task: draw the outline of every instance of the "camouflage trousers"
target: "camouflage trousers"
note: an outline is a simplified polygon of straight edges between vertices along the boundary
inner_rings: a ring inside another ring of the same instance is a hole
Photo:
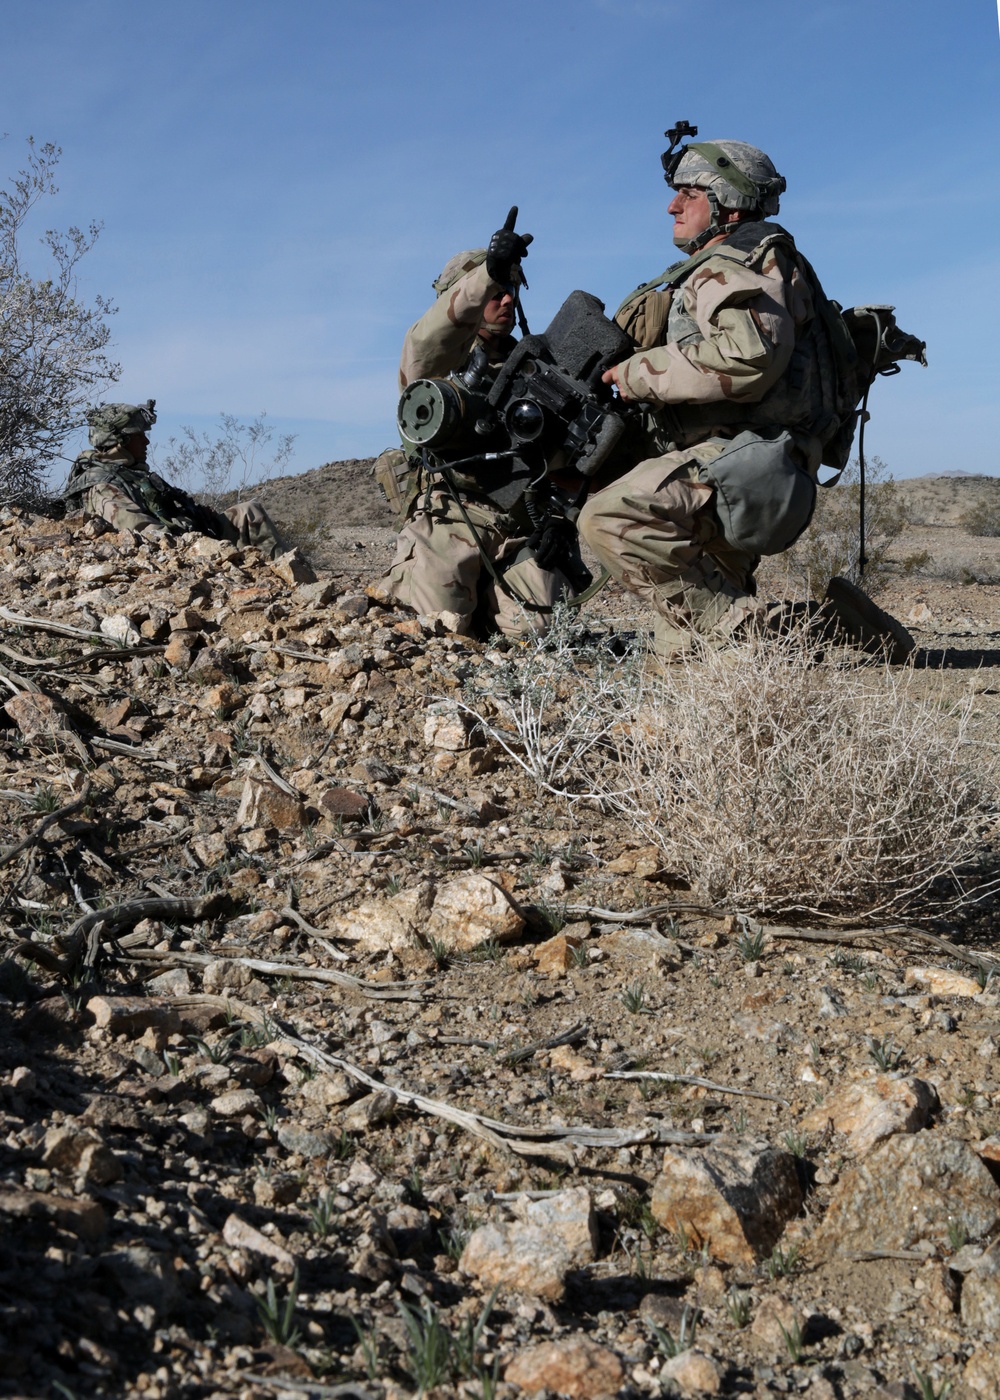
[[[285,551],[285,546],[265,509],[257,501],[240,502],[222,511],[213,511],[221,533],[229,542],[245,547],[254,546],[271,558]],[[150,527],[162,527],[162,522],[137,503],[124,489],[112,483],[99,483],[89,488],[84,499],[83,508],[85,512],[103,518],[116,529],[127,529],[139,532]]]
[[[654,652],[663,660],[677,659],[691,650],[694,634],[720,641],[731,635],[736,625],[761,611],[754,598],[753,572],[759,560],[726,542],[713,506],[714,487],[699,480],[699,465],[710,461],[726,446],[722,440],[710,441],[644,462],[588,500],[580,516],[580,533],[600,561],[615,578],[654,607]]]
[[[477,544],[455,501],[444,491],[432,491],[429,509],[417,509],[400,532],[394,561],[379,586],[419,614],[440,618],[451,632],[472,635],[474,614],[490,629],[512,638],[546,630],[549,614],[530,610],[498,587],[489,574]],[[525,548],[525,537],[510,534],[508,518],[495,506],[465,499],[463,503],[483,549],[501,577],[517,596],[529,603],[550,606],[572,591],[562,572],[542,569]]]

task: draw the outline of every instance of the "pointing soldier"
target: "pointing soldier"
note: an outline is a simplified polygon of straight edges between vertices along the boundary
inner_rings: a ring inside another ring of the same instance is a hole
[[[270,558],[284,551],[284,545],[264,508],[256,501],[241,502],[220,512],[204,506],[148,469],[149,430],[156,421],[155,400],[147,400],[143,405],[112,403],[99,405],[87,413],[91,448],[76,459],[63,494],[68,511],[81,511],[100,516],[116,528],[140,532],[153,528],[172,533],[197,532],[245,546],[255,546]]]
[[[455,494],[417,462],[392,449],[380,458],[375,470],[389,500],[405,518],[392,567],[380,586],[418,613],[439,616],[451,630],[463,634],[495,629],[510,637],[544,628],[548,608],[571,589],[565,574],[528,542],[534,526],[517,506],[501,507],[489,493],[506,484],[503,464],[472,474],[449,472]],[[450,259],[433,285],[438,299],[406,333],[398,381],[401,390],[419,378],[440,378],[459,373],[488,385],[517,343],[512,334],[522,278],[521,264],[533,236],[514,232],[515,208],[487,247],[465,251]]]

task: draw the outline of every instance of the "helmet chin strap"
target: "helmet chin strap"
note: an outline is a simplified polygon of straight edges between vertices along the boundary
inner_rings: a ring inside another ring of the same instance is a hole
[[[733,229],[740,220],[733,221],[733,223],[722,223],[723,209],[714,190],[709,187],[705,191],[711,209],[711,219],[709,225],[693,238],[674,242],[684,254],[693,255],[719,234],[725,234]],[[750,211],[747,217],[753,217],[755,211]]]

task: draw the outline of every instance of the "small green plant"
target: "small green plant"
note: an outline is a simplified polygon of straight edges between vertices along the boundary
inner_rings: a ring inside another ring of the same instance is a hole
[[[472,1378],[478,1374],[478,1354],[484,1332],[495,1303],[498,1287],[486,1299],[477,1318],[473,1319],[470,1314],[464,1317],[452,1339],[452,1365],[457,1378]]]
[[[543,899],[536,901],[534,907],[535,921],[548,936],[555,936],[566,926],[568,919],[566,902]]]
[[[445,970],[451,965],[451,951],[448,945],[443,939],[432,937],[428,941],[428,949],[436,965],[439,970]]]
[[[267,1336],[276,1343],[294,1350],[301,1338],[294,1317],[298,1294],[299,1276],[296,1270],[284,1299],[279,1299],[273,1278],[268,1279],[264,1295],[255,1297],[259,1318]]]
[[[931,1377],[914,1366],[912,1367],[914,1379],[920,1392],[920,1400],[946,1400],[951,1393],[953,1386],[950,1380],[943,1381],[939,1390],[935,1385]]]
[[[641,1014],[646,1009],[646,984],[642,979],[631,984],[620,993],[620,1000],[626,1010],[632,1014]]]
[[[742,1330],[750,1323],[752,1295],[749,1291],[733,1286],[728,1293],[726,1303],[727,1312],[734,1326]]]
[[[792,1245],[785,1251],[779,1245],[775,1245],[769,1258],[764,1264],[764,1269],[769,1278],[774,1279],[787,1276],[793,1273],[799,1263],[799,1251],[798,1246]]]
[[[399,894],[402,889],[402,882],[399,876],[395,875],[391,875],[386,879],[385,886],[385,891],[388,896],[393,897]]]
[[[801,1159],[805,1157],[808,1143],[807,1135],[801,1129],[789,1129],[783,1136],[783,1140],[788,1151],[797,1158]]]
[[[890,1034],[880,1039],[867,1036],[869,1055],[878,1068],[884,1072],[890,1072],[898,1068],[903,1058],[903,1049],[895,1044]]]
[[[414,1164],[405,1182],[406,1190],[411,1204],[418,1205],[423,1201],[423,1173],[419,1165]]]
[[[736,948],[745,963],[759,962],[763,957],[765,940],[762,929],[752,930],[747,928],[740,933],[736,940]]]
[[[181,1061],[179,1056],[174,1052],[164,1050],[162,1056],[163,1062],[167,1072],[172,1077],[177,1078],[181,1072]]]
[[[571,966],[577,970],[584,969],[589,966],[589,960],[588,949],[585,943],[581,943],[571,948],[570,955]]]
[[[536,842],[532,846],[528,854],[532,863],[539,866],[543,866],[548,864],[551,858],[551,851],[544,843]]]
[[[350,1160],[356,1153],[356,1142],[346,1130],[342,1129],[338,1138],[334,1143],[331,1151],[335,1160],[340,1161]]]
[[[308,1214],[315,1234],[321,1240],[325,1240],[332,1230],[336,1216],[336,1211],[333,1198],[329,1191],[322,1192],[316,1202],[309,1210]]]
[[[247,1049],[262,1048],[278,1037],[278,1029],[266,1014],[259,1024],[243,1026],[240,1031],[239,1043],[241,1048]]]
[[[802,1358],[804,1347],[803,1331],[799,1319],[794,1319],[787,1330],[779,1321],[779,1327],[781,1331],[790,1360],[794,1364],[798,1364]]]
[[[445,1253],[456,1262],[461,1256],[469,1239],[471,1231],[459,1225],[455,1225],[441,1232],[441,1240]]]
[[[960,1220],[950,1220],[948,1226],[948,1238],[952,1251],[957,1252],[963,1248],[968,1242],[968,1232],[965,1223]]]
[[[189,1042],[199,1055],[207,1059],[214,1064],[228,1064],[232,1056],[234,1047],[232,1037],[226,1036],[211,1044],[203,1039],[189,1036]]]
[[[278,1110],[275,1104],[269,1104],[264,1107],[262,1114],[262,1120],[264,1128],[273,1136],[276,1132],[278,1121]]]
[[[503,956],[503,948],[496,937],[491,937],[467,953],[464,960],[467,963],[496,962]]]
[[[464,844],[461,849],[463,854],[467,857],[471,867],[475,869],[481,868],[484,863],[486,849],[483,840],[479,838],[475,841]]]
[[[405,1365],[419,1392],[423,1392],[446,1382],[451,1374],[452,1348],[451,1335],[433,1304],[425,1298],[422,1308],[418,1311],[401,1302],[398,1304],[407,1336]]]
[[[676,1339],[669,1330],[652,1322],[648,1323],[663,1358],[668,1361],[694,1345],[700,1315],[697,1309],[685,1306]]]
[[[364,1328],[355,1316],[351,1320],[358,1338],[359,1347],[362,1354],[362,1363],[369,1381],[376,1381],[382,1373],[379,1337],[374,1325]]]
[[[862,976],[862,983],[868,992],[873,993],[878,990],[879,984],[878,977],[873,973],[869,972]]]
[[[981,989],[984,992],[988,989],[995,975],[995,969],[987,967],[981,964],[977,967],[975,975]]]
[[[36,782],[28,807],[28,810],[38,814],[46,814],[57,810],[59,803],[59,797],[55,790],[49,785]]]

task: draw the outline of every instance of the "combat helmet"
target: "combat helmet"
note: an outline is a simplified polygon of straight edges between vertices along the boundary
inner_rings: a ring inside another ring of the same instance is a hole
[[[89,440],[94,449],[108,449],[123,444],[128,436],[139,433],[146,433],[156,421],[155,400],[149,399],[144,404],[138,405],[123,403],[103,403],[89,410],[86,416],[89,427]]]
[[[447,291],[463,276],[485,262],[487,255],[487,248],[477,248],[460,252],[448,260],[439,276],[432,284],[434,289],[439,297]],[[519,263],[515,262],[512,266],[512,279],[515,286],[526,285]]]
[[[691,187],[706,189],[712,213],[712,223],[695,239],[686,241],[682,246],[685,252],[694,252],[722,230],[721,210],[740,210],[766,217],[779,213],[779,198],[786,188],[786,182],[767,155],[758,148],[742,141],[727,139],[702,142],[689,141],[687,145],[674,150],[683,137],[697,135],[697,128],[686,122],[680,122],[665,133],[672,145],[661,157],[665,179],[672,188]]]

